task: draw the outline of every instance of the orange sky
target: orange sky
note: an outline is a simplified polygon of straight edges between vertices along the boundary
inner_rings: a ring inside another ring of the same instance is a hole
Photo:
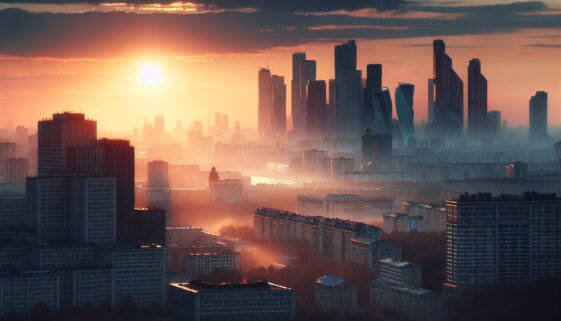
[[[176,52],[159,52],[159,48],[143,47],[129,56],[112,59],[30,58],[0,57],[0,127],[21,124],[34,125],[37,120],[58,111],[68,110],[85,112],[90,118],[97,119],[101,130],[123,133],[141,125],[145,116],[152,118],[157,113],[165,114],[168,128],[174,126],[176,120],[181,120],[185,126],[195,119],[205,120],[208,114],[216,111],[230,114],[231,124],[235,120],[248,127],[256,126],[257,112],[257,68],[269,65],[273,73],[283,75],[290,95],[291,52],[305,50],[310,58],[318,61],[318,79],[333,78],[333,41],[323,43],[267,50],[252,54],[218,54],[194,56],[183,56]],[[456,69],[467,86],[467,67],[469,59],[477,57],[482,61],[483,71],[489,81],[489,109],[502,111],[509,124],[527,126],[529,97],[537,90],[549,91],[549,124],[558,127],[561,123],[561,46],[535,47],[530,45],[547,41],[556,44],[561,43],[561,34],[556,29],[535,29],[483,35],[441,37],[446,41]],[[393,91],[399,81],[415,83],[415,120],[426,119],[427,80],[432,74],[432,36],[405,39],[357,40],[359,68],[364,70],[367,63],[382,63],[384,67],[383,83]],[[139,81],[139,68],[144,63],[158,63],[164,70],[164,81],[157,87],[146,86]]]

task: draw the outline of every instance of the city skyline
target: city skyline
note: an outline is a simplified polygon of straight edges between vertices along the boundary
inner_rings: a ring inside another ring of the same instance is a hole
[[[454,61],[454,67],[467,88],[467,67],[470,60],[478,57],[484,66],[489,85],[489,110],[502,110],[502,118],[514,126],[527,126],[527,100],[536,90],[548,91],[550,106],[561,105],[561,71],[558,57],[559,43],[554,17],[560,13],[556,3],[525,3],[499,5],[460,3],[451,8],[435,1],[431,8],[409,9],[405,12],[380,11],[376,14],[358,10],[330,15],[317,22],[322,15],[317,16],[289,35],[298,39],[278,44],[260,41],[267,28],[256,34],[250,33],[247,41],[239,41],[235,36],[221,48],[210,44],[186,48],[184,43],[170,48],[168,40],[162,40],[155,52],[151,35],[144,41],[138,41],[134,50],[125,50],[108,40],[114,50],[108,50],[103,46],[91,49],[88,55],[68,47],[74,40],[66,36],[67,46],[58,40],[49,45],[43,42],[35,44],[25,51],[22,46],[32,36],[24,34],[17,42],[11,35],[3,34],[5,45],[0,48],[0,64],[2,68],[0,100],[13,124],[28,122],[22,109],[36,118],[44,118],[53,112],[71,110],[86,112],[104,124],[101,130],[130,131],[134,125],[124,126],[116,121],[111,112],[123,117],[134,110],[133,123],[141,123],[143,116],[164,112],[171,119],[180,119],[187,123],[196,119],[205,119],[207,110],[231,114],[241,110],[236,116],[244,127],[257,127],[256,113],[257,105],[256,80],[252,71],[268,65],[274,73],[284,77],[288,86],[291,80],[291,53],[305,51],[308,58],[317,61],[317,79],[329,80],[335,77],[333,46],[349,39],[356,39],[358,54],[357,67],[365,76],[367,63],[380,63],[384,65],[384,85],[393,91],[401,81],[416,85],[415,103],[416,120],[427,119],[427,79],[432,77],[431,42],[439,37],[447,42],[447,51]],[[12,19],[2,19],[1,30],[11,30],[10,23],[43,19],[43,14],[3,10],[0,15]],[[161,67],[162,84],[154,86],[139,81],[140,69],[147,64]],[[65,12],[79,9],[68,4],[62,7],[0,3],[1,7],[19,7],[33,12],[42,11]],[[483,13],[484,9],[505,14],[505,21],[493,23]],[[557,126],[561,119],[561,111],[553,107],[550,111],[549,126]],[[433,28],[444,20],[453,26],[454,34],[441,33]],[[475,30],[464,25],[465,21],[478,21],[490,30]],[[399,32],[400,29],[415,30],[421,23],[429,25],[427,33]],[[540,22],[526,25],[518,18],[523,15]],[[291,90],[287,90],[287,115],[290,113]],[[244,14],[249,18],[266,14],[262,11]],[[152,15],[143,15],[129,8],[140,19],[149,19]],[[46,27],[57,27],[48,19],[43,21]],[[383,24],[385,31],[371,25],[375,22]],[[176,20],[192,19],[176,13]],[[257,47],[242,47],[249,43],[262,43]],[[200,38],[192,38],[191,45],[200,44]],[[252,29],[254,21],[250,19],[247,28]],[[327,22],[339,23],[325,28]],[[330,35],[320,41],[318,35]],[[467,96],[464,101],[466,116]],[[233,47],[237,40],[240,48]],[[368,18],[356,17],[360,13]],[[368,28],[359,24],[371,24]],[[427,20],[415,18],[420,15]]]

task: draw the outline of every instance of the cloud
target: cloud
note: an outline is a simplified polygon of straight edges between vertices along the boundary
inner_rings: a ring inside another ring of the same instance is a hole
[[[406,6],[414,3],[414,0],[189,0],[184,2],[204,6],[202,7],[230,10],[236,10],[244,8],[250,8],[267,11],[286,12],[323,12],[339,10],[357,10],[367,8],[374,8],[382,11],[402,9]],[[173,0],[137,0],[133,1],[115,0],[101,0],[97,1],[85,1],[91,4],[116,4],[127,3],[133,5],[148,5],[155,4],[168,5],[183,1]],[[69,4],[84,3],[84,1],[70,0],[49,0],[41,1],[37,0],[33,1],[17,0],[3,0],[4,3],[25,3],[48,4]]]
[[[525,47],[539,48],[554,49],[561,49],[561,44],[549,44],[538,43],[534,44],[526,45]]]
[[[561,13],[550,12],[542,14],[547,8],[542,2],[523,2],[504,5],[425,7],[426,12],[446,11],[450,19],[396,14],[375,16],[359,16],[330,12],[319,14],[310,13],[284,12],[279,4],[276,10],[241,11],[233,10],[186,15],[182,14],[158,13],[143,14],[131,12],[38,13],[15,9],[0,10],[0,55],[31,57],[93,58],[110,58],[144,54],[165,54],[180,56],[231,53],[254,53],[277,47],[287,47],[320,42],[335,42],[345,39],[393,39],[423,37],[439,37],[459,35],[488,34],[502,32],[513,32],[524,29],[561,29]],[[256,3],[259,1],[212,0],[207,2],[222,6],[226,3]],[[352,3],[382,3],[385,1],[348,1]],[[319,4],[319,0],[306,0],[302,2]],[[288,3],[288,0],[279,0],[278,3]],[[268,3],[277,1],[262,1]]]

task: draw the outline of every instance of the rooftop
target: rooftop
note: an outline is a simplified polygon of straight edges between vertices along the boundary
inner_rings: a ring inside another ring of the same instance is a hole
[[[345,280],[341,278],[331,275],[323,275],[316,280],[316,283],[327,287],[336,287],[346,282],[345,281]]]
[[[251,283],[247,283],[243,284],[239,283],[220,283],[222,284],[209,283],[197,280],[193,280],[188,283],[171,283],[170,286],[182,289],[186,291],[197,293],[203,291],[247,291],[258,290],[279,291],[286,290],[290,291],[290,288],[279,285],[265,281],[259,281]]]
[[[410,266],[414,266],[417,265],[411,262],[398,260],[393,258],[386,258],[379,261],[382,263],[396,267],[403,267]]]
[[[453,200],[450,202],[472,203],[495,202],[524,202],[547,201],[561,201],[561,198],[559,198],[554,194],[545,194],[534,192],[525,192],[522,196],[518,195],[508,195],[502,194],[498,196],[494,197],[491,193],[485,193],[471,194],[467,193],[460,195],[458,199]]]

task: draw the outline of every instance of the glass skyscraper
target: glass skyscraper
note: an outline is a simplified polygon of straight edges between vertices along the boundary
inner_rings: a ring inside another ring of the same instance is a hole
[[[396,109],[399,123],[399,126],[403,140],[405,144],[409,144],[410,140],[415,138],[414,115],[413,103],[414,89],[415,88],[413,84],[404,83],[400,83],[395,92]]]

